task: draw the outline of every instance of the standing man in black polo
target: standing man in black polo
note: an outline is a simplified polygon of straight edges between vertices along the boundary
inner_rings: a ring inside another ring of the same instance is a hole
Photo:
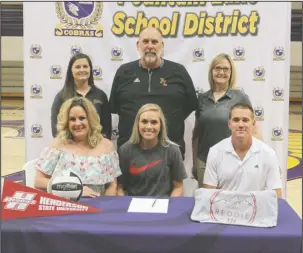
[[[147,103],[154,103],[160,106],[166,118],[169,139],[180,145],[181,152],[184,158],[185,149],[184,134],[184,121],[197,107],[197,100],[194,86],[191,78],[184,66],[178,63],[167,60],[162,58],[164,48],[164,44],[160,30],[153,28],[145,28],[140,34],[137,43],[137,49],[140,54],[140,59],[121,65],[115,75],[110,96],[110,100],[111,112],[119,115],[119,122],[118,129],[119,131],[118,148],[130,138],[135,117],[139,109],[143,105]]]

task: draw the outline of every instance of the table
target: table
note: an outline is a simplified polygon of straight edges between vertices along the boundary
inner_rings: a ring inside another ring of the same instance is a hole
[[[20,171],[10,174],[3,176],[2,177],[7,180],[20,183],[24,185],[25,185],[26,181],[26,175],[24,170]]]
[[[254,253],[301,253],[302,235],[301,220],[298,216],[284,200],[279,200],[279,207],[278,226],[273,228],[261,228],[213,224],[204,224],[191,221],[190,216],[194,203],[194,198],[187,197],[181,198],[170,198],[168,214],[126,213],[132,197],[101,197],[94,199],[82,199],[81,203],[104,209],[101,213],[67,215],[52,217],[43,217],[9,220],[2,222],[2,252],[11,253],[70,253],[148,253]]]

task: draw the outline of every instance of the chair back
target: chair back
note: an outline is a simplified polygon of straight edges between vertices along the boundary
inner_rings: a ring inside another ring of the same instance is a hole
[[[37,159],[35,159],[28,161],[23,167],[24,172],[25,170],[25,182],[26,186],[34,188],[34,182],[36,173],[35,164]]]

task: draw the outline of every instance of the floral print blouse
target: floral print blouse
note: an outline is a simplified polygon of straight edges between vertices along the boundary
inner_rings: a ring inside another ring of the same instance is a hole
[[[119,165],[119,160],[117,152],[115,151],[97,156],[91,156],[77,155],[71,152],[54,148],[46,147],[41,154],[39,158],[36,163],[36,168],[48,175],[51,176],[54,174],[62,174],[67,171],[73,172],[79,176],[83,184],[92,185],[103,185],[112,182],[116,178],[122,174]]]

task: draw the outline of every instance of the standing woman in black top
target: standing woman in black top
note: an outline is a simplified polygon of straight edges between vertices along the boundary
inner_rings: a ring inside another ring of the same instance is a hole
[[[100,119],[100,123],[102,127],[102,135],[107,138],[111,139],[112,124],[111,119],[111,114],[109,106],[108,98],[105,92],[95,86],[93,78],[93,69],[91,60],[88,55],[81,53],[73,55],[69,62],[67,70],[65,82],[64,86],[60,92],[56,95],[52,105],[51,112],[51,120],[52,134],[54,138],[57,133],[57,118],[61,106],[67,99],[78,96],[82,96],[86,98],[91,101],[94,105],[98,113]]]

